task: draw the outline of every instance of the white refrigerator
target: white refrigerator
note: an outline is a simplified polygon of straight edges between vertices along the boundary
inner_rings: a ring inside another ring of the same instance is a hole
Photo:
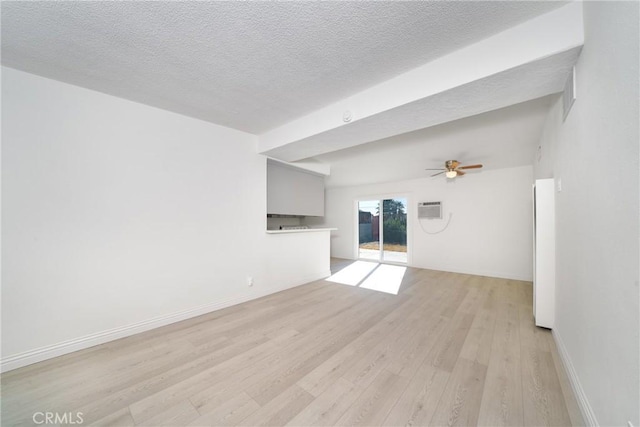
[[[536,326],[552,329],[554,324],[555,304],[555,208],[554,179],[540,179],[535,181],[533,194],[534,218],[534,251],[533,312]]]

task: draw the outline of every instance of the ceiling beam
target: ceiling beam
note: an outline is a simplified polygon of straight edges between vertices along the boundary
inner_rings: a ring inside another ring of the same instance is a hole
[[[571,68],[577,60],[584,38],[581,2],[574,2],[450,54],[260,135],[258,141],[258,149],[260,153],[286,161],[295,161],[466,117],[533,99],[561,91]],[[352,118],[347,122],[344,117],[347,112]]]

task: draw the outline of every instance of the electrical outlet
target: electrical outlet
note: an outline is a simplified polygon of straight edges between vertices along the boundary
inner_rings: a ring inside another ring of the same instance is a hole
[[[253,277],[249,276],[247,276],[246,280],[247,286],[252,287],[253,285]]]

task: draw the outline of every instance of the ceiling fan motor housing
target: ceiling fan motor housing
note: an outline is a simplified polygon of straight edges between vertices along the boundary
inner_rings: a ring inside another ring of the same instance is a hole
[[[456,160],[448,160],[445,162],[445,166],[449,171],[454,170],[459,164],[460,163]]]
[[[456,177],[465,175],[464,169],[473,169],[482,168],[483,166],[482,164],[478,164],[463,166],[461,166],[459,161],[455,160],[445,160],[445,169],[426,169],[429,170],[436,170],[441,171],[431,176],[433,177],[443,174],[448,178],[451,179]]]

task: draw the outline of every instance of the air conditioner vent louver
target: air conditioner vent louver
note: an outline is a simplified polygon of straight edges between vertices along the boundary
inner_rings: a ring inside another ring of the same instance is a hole
[[[442,202],[419,202],[418,205],[418,218],[423,219],[421,218],[430,219],[442,219]]]
[[[576,75],[576,71],[575,67],[573,67],[565,85],[563,93],[563,120],[567,120],[566,119],[576,99],[576,81],[575,79]]]

